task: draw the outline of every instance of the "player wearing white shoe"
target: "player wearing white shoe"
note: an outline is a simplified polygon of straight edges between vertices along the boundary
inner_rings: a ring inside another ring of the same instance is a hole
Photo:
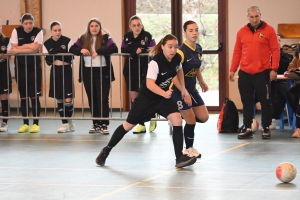
[[[109,95],[111,86],[111,82],[115,80],[113,68],[111,64],[111,59],[110,54],[118,52],[118,48],[107,30],[103,29],[100,22],[97,18],[92,18],[88,23],[85,33],[80,36],[70,49],[70,52],[76,55],[80,55],[79,78],[79,82],[83,81],[84,86],[88,97],[89,105],[91,112],[93,117],[98,118],[102,117],[107,118],[109,117]],[[93,120],[93,127],[89,131],[89,133],[94,133],[99,132],[103,134],[109,134],[108,130],[109,120]]]
[[[208,90],[208,86],[204,81],[200,70],[202,54],[202,50],[201,46],[197,43],[199,34],[199,30],[198,26],[195,22],[190,20],[185,22],[183,26],[183,30],[186,38],[185,42],[181,45],[180,44],[178,52],[181,56],[182,68],[183,68],[185,85],[187,90],[189,94],[183,101],[181,98],[181,88],[176,76],[173,80],[174,83],[172,97],[176,103],[180,112],[186,123],[184,127],[184,135],[186,147],[185,146],[184,153],[187,154],[191,154],[199,159],[202,155],[193,147],[194,143],[194,132],[196,121],[203,123],[208,120],[209,116],[207,109],[196,87],[196,79],[198,79],[202,92],[206,92]],[[185,102],[190,102],[191,104],[190,106]]]
[[[61,56],[55,56],[55,54],[62,53],[69,53],[69,49],[73,44],[70,38],[62,35],[62,26],[60,22],[56,21],[51,23],[50,28],[52,36],[44,42],[43,53],[48,53],[52,55],[46,56],[46,63],[51,66],[50,78],[50,82],[49,97],[56,98],[57,100],[58,110],[60,117],[64,117],[68,118],[72,117],[73,113],[73,97],[74,99],[72,68],[71,64],[74,56],[69,55]],[[64,133],[70,131],[75,131],[75,125],[71,119],[62,119],[62,126],[58,129],[58,133]]]
[[[10,38],[6,36],[2,33],[2,24],[0,20],[0,96],[2,111],[2,116],[8,116],[9,107],[8,98],[9,94],[12,92],[12,88],[11,83],[12,83],[10,70],[9,65],[8,58],[9,57],[1,55],[7,53],[7,47],[9,43]],[[0,127],[0,132],[5,132],[8,130],[7,119],[3,118]]]
[[[182,99],[188,94],[185,88],[182,69],[180,61],[181,59],[180,55],[176,53],[178,46],[178,42],[176,37],[168,33],[151,51],[154,55],[153,59],[149,64],[146,79],[142,84],[138,95],[133,103],[132,107],[125,122],[116,129],[107,146],[102,149],[96,160],[96,164],[103,166],[112,148],[116,146],[125,135],[129,131],[137,124],[147,119],[157,113],[171,121],[173,125],[173,142],[176,159],[176,163],[175,167],[183,167],[194,164],[196,162],[196,158],[187,154],[182,154],[183,144],[182,119],[175,103],[171,98],[172,91],[169,87],[172,81],[173,77],[177,75],[182,88]]]

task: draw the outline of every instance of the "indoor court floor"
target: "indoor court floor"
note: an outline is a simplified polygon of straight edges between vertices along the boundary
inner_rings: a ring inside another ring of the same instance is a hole
[[[100,151],[108,142],[114,129],[124,121],[112,120],[109,127],[110,135],[88,134],[88,130],[91,126],[91,120],[74,120],[77,128],[75,132],[61,134],[55,133],[60,126],[60,120],[40,120],[41,131],[39,134],[17,133],[18,128],[22,123],[21,119],[13,119],[9,121],[9,131],[5,133],[0,133],[0,199],[7,200],[94,200],[98,199],[119,200],[210,200],[257,200],[261,199],[284,200],[300,200],[300,178],[299,173],[291,183],[286,184],[282,183],[276,178],[275,171],[277,166],[282,162],[292,162],[300,172],[300,139],[291,138],[292,130],[286,126],[286,130],[273,130],[271,139],[262,141],[260,130],[255,133],[253,139],[243,140],[237,140],[237,133],[218,133],[216,127],[218,114],[211,114],[207,124],[196,124],[195,137],[195,148],[202,152],[202,157],[194,165],[181,169],[176,169],[172,139],[169,133],[169,127],[167,121],[159,121],[157,129],[153,133],[137,134],[129,132],[113,150],[107,159],[104,167],[96,166],[95,159]],[[147,130],[150,123],[146,123]]]

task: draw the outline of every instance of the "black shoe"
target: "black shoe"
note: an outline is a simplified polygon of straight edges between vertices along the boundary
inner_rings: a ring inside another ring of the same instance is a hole
[[[104,148],[103,148],[98,156],[95,161],[98,165],[103,166],[105,165],[106,158],[107,158],[109,154],[110,153],[106,151],[106,147]]]
[[[175,167],[180,168],[185,167],[191,165],[193,165],[197,160],[197,158],[195,157],[190,157],[187,155],[182,155],[179,159],[178,161],[176,158],[176,163]]]
[[[271,135],[271,133],[269,129],[270,128],[266,128],[262,130],[262,139],[270,139]]]
[[[248,129],[244,128],[240,134],[238,134],[237,138],[240,139],[246,139],[254,137],[253,136],[252,130],[250,129]]]

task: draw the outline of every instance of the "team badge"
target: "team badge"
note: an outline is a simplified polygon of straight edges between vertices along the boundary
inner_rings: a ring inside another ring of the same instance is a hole
[[[1,51],[5,51],[6,49],[6,47],[5,46],[1,46]]]
[[[65,50],[66,48],[66,46],[65,45],[61,45],[61,48]]]
[[[34,41],[35,40],[35,36],[32,36],[31,39],[31,41]]]
[[[145,41],[143,40],[141,40],[141,44],[144,45],[145,45]]]
[[[262,34],[261,32],[259,35],[259,38],[263,38],[264,36],[263,32]]]
[[[148,37],[146,35],[145,40],[146,43],[148,41]]]
[[[128,38],[126,38],[125,41],[128,41]]]

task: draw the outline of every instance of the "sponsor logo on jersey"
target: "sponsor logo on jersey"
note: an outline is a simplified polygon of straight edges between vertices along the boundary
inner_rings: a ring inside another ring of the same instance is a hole
[[[162,72],[161,75],[164,75],[168,72]]]
[[[65,45],[61,45],[61,48],[65,50],[66,48],[66,46]]]
[[[31,39],[31,41],[34,41],[35,40],[35,36],[32,36]]]
[[[145,45],[145,41],[143,40],[141,40],[141,44],[144,45]]]
[[[172,77],[169,78],[165,81],[160,84],[159,87],[162,88],[168,88],[172,81]]]
[[[128,41],[128,38],[126,38],[125,41]]]
[[[4,89],[4,92],[7,92],[8,90],[9,89]]]
[[[259,38],[264,38],[264,34],[262,33],[260,33],[259,36]]]
[[[199,68],[193,68],[193,69],[189,71],[189,72],[184,75],[187,77],[195,77],[197,75],[198,69]]]
[[[187,62],[191,61],[193,59],[191,58],[186,60],[188,61]]]
[[[18,38],[19,40],[23,40],[25,38]]]
[[[6,46],[1,46],[1,51],[5,51],[6,50]]]

